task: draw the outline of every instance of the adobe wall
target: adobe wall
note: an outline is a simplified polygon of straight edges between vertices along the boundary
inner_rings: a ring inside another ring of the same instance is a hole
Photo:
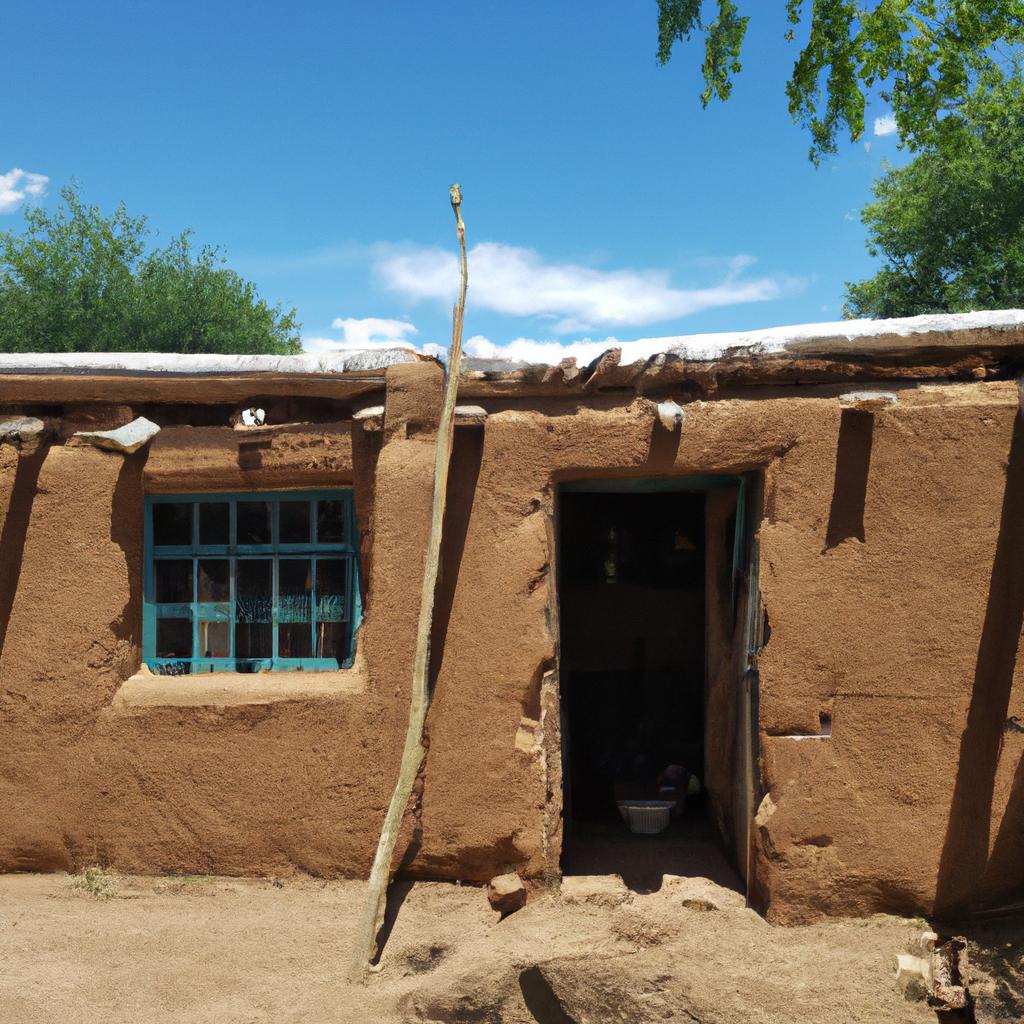
[[[403,700],[411,670],[423,549],[427,530],[441,374],[438,366],[421,362],[388,370],[397,398],[390,404],[387,437],[373,466],[350,438],[349,424],[322,427],[312,447],[306,431],[269,432],[264,469],[249,465],[244,484],[269,487],[354,483],[362,501],[371,487],[379,500],[371,518],[375,544],[370,595],[358,643],[356,686],[269,703],[115,708],[120,686],[140,665],[143,492],[191,482],[190,491],[215,481],[203,471],[225,457],[238,486],[239,462],[230,467],[233,435],[166,427],[150,450],[127,458],[88,447],[51,446],[44,458],[31,510],[6,642],[0,655],[0,868],[57,869],[100,863],[131,872],[205,872],[276,875],[298,870],[324,875],[367,874],[400,754],[407,713]],[[2,449],[1,480],[10,480],[11,457]],[[192,466],[195,437],[205,439]],[[412,383],[417,399],[403,397]]]
[[[766,396],[688,404],[681,434],[667,435],[646,400],[492,402],[485,429],[457,431],[434,655],[436,678],[422,791],[398,851],[414,874],[481,880],[509,867],[538,876],[557,862],[559,789],[551,745],[557,696],[557,606],[552,578],[556,482],[581,476],[764,472],[761,586],[772,635],[760,658],[761,804],[755,836],[756,896],[772,920],[796,921],[819,912],[910,910],[1007,899],[1024,885],[1024,855],[1015,839],[1024,824],[1024,735],[1004,726],[1011,715],[1024,722],[1024,694],[1017,658],[1024,590],[1020,529],[1024,500],[1015,385],[991,383],[920,387],[870,418],[841,412],[835,388],[777,390]],[[426,363],[389,368],[384,430],[374,440],[344,421],[279,433],[247,464],[221,428],[166,427],[147,454],[130,457],[54,445],[42,461],[20,548],[17,528],[0,533],[0,556],[18,549],[20,571],[0,662],[0,868],[59,868],[104,861],[121,870],[364,876],[372,858],[404,734],[432,472],[440,371]],[[208,489],[354,484],[369,584],[354,683],[332,693],[257,704],[116,708],[113,697],[139,661],[142,494],[147,489],[174,490],[190,478]],[[18,461],[0,447],[0,500],[12,490]],[[832,738],[795,740],[788,734],[817,732],[822,711],[832,717]],[[728,729],[729,700],[710,703]]]

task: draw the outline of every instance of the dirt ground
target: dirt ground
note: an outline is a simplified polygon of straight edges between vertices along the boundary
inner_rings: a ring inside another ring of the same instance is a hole
[[[115,878],[108,893],[96,895],[82,887],[80,875],[0,875],[0,1020],[7,1024],[184,1024],[450,1022],[533,1024],[604,1024],[609,1021],[760,1022],[843,1023],[936,1022],[935,1012],[898,994],[893,977],[893,955],[908,949],[925,922],[886,917],[789,928],[772,927],[743,906],[742,896],[704,880],[666,877],[659,891],[641,895],[608,878],[567,878],[560,897],[536,891],[524,909],[500,921],[479,888],[439,883],[397,884],[400,901],[378,972],[356,987],[344,981],[350,940],[364,892],[363,883],[293,879],[270,881],[199,877]],[[108,883],[102,875],[91,886],[102,890]]]

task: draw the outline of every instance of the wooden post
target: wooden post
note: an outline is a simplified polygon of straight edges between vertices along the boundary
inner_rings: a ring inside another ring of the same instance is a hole
[[[464,225],[461,214],[462,189],[455,183],[450,190],[451,203],[456,220],[460,254],[461,283],[459,296],[453,311],[453,334],[447,362],[447,376],[437,436],[430,529],[427,544],[414,663],[408,727],[398,777],[383,825],[368,884],[366,900],[353,944],[349,980],[356,981],[363,977],[376,951],[376,937],[383,922],[392,861],[402,819],[426,753],[423,743],[423,732],[429,700],[429,661],[435,590],[438,574],[458,383],[468,272]]]

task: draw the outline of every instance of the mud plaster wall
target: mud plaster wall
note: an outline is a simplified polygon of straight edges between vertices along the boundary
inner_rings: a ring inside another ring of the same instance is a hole
[[[1007,838],[1024,813],[1023,734],[1005,728],[1006,717],[1024,709],[1017,659],[1024,567],[1002,511],[1018,406],[1013,384],[930,387],[904,392],[898,405],[851,426],[834,396],[690,404],[679,444],[669,443],[627,410],[558,415],[507,411],[490,416],[431,721],[419,866],[430,873],[484,873],[499,851],[508,865],[535,871],[540,863],[534,823],[541,812],[541,758],[517,742],[536,715],[538,682],[553,655],[551,550],[543,519],[552,513],[553,479],[613,472],[636,474],[765,471],[761,580],[772,636],[760,659],[761,786],[768,793],[755,834],[755,894],[771,919],[795,922],[820,912],[920,911],[962,902],[997,902],[1020,894],[1024,856]],[[818,733],[822,712],[832,717],[831,739],[783,738]],[[971,706],[976,725],[960,744]],[[999,596],[988,601],[993,574]]]
[[[550,764],[551,690],[556,644],[551,528],[557,480],[585,476],[764,471],[761,581],[772,634],[760,658],[763,803],[755,832],[756,894],[772,919],[794,921],[819,912],[861,913],[1003,900],[1019,891],[1024,874],[1018,837],[1024,822],[1024,734],[1006,728],[1007,717],[1024,718],[1024,682],[1016,665],[1024,595],[1024,559],[1012,528],[1024,510],[1016,389],[1003,383],[905,390],[899,403],[867,420],[842,414],[833,392],[689,404],[681,437],[657,428],[648,402],[592,408],[551,404],[492,412],[480,437],[458,442],[434,652],[436,679],[421,803],[409,817],[400,851],[412,873],[481,880],[506,867],[540,875],[557,845],[557,766]],[[137,661],[142,492],[188,479],[188,439],[171,430],[150,455],[126,459],[87,448],[52,447],[41,462],[29,518],[10,505],[0,542],[14,551],[23,532],[6,642],[0,655],[0,867],[74,867],[98,861],[134,871],[365,874],[372,856],[404,734],[430,488],[440,377],[431,363],[390,369],[382,441],[353,438],[346,425],[323,424],[272,444],[236,486],[300,486],[321,472],[334,483],[354,482],[365,555],[372,553],[366,618],[359,639],[360,692],[260,705],[152,708],[114,714],[112,696]],[[0,462],[0,499],[18,490],[10,475],[28,472],[6,451]],[[204,486],[215,487],[223,438],[199,462]],[[831,739],[793,740],[787,734],[817,732],[822,710],[833,716]]]
[[[358,642],[362,692],[247,706],[147,707],[126,713],[112,709],[113,694],[139,663],[142,498],[147,455],[124,457],[86,447],[52,447],[42,464],[28,524],[6,642],[0,656],[0,865],[4,868],[70,868],[100,862],[124,870],[279,874],[299,869],[322,875],[367,873],[399,756],[407,711],[403,701],[410,676],[433,466],[433,409],[439,405],[440,370],[430,364],[415,364],[388,371],[399,395],[389,408],[389,434],[372,469],[356,485],[374,487],[379,503],[371,518],[376,544],[369,601]],[[291,460],[291,478],[276,477],[276,485],[304,486],[328,468],[336,485],[353,482],[352,456],[338,462],[337,449],[347,446],[347,425],[343,434]],[[191,458],[171,429],[150,456],[152,481],[174,479],[172,463],[185,480]],[[412,376],[418,402],[400,395]],[[11,459],[0,462],[6,489]]]

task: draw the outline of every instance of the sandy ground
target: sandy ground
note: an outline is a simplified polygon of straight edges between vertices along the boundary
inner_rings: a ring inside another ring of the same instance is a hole
[[[439,883],[399,884],[401,902],[377,973],[361,986],[345,983],[349,944],[364,891],[362,883],[291,879],[280,882],[217,878],[119,878],[110,897],[91,896],[66,875],[0,875],[0,1020],[5,1024],[195,1024],[437,1021],[582,1024],[612,1021],[759,1022],[935,1022],[935,1013],[897,993],[891,968],[895,953],[907,950],[924,922],[882,917],[787,929],[771,927],[743,906],[742,896],[702,880],[667,877],[658,892],[641,895],[605,878],[567,879],[561,897],[535,892],[526,908],[499,922],[480,889]]]
[[[349,942],[364,889],[360,883],[298,879],[281,882],[210,878],[115,878],[111,895],[94,896],[63,874],[10,874],[0,877],[0,1020],[5,1024],[239,1024],[253,1022],[463,1022],[527,1024],[604,1024],[609,1021],[760,1022],[935,1022],[938,1017],[919,1002],[908,1002],[895,990],[892,967],[894,953],[909,949],[925,923],[882,916],[796,928],[772,928],[743,906],[740,895],[705,880],[667,877],[659,891],[641,895],[608,878],[566,879],[560,896],[535,892],[526,907],[500,922],[480,889],[437,883],[398,883],[391,930],[378,973],[355,987],[344,982]]]

